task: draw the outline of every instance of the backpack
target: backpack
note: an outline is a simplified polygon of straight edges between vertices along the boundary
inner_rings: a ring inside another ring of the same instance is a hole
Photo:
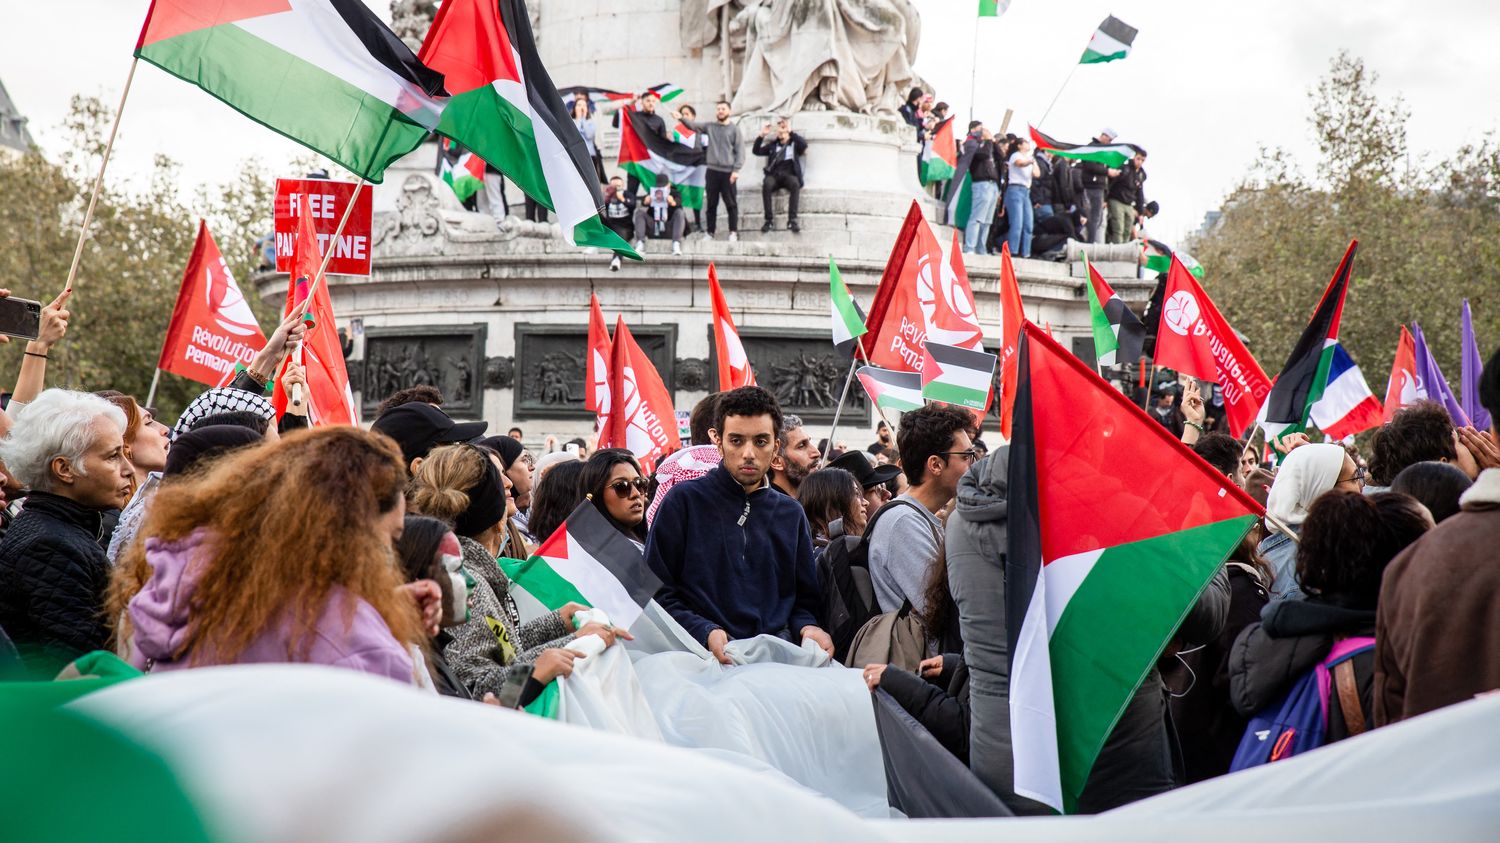
[[[913,611],[911,603],[907,599],[898,611],[878,615],[860,628],[852,641],[845,662],[846,667],[861,668],[869,664],[888,664],[914,673],[918,673],[920,663],[926,656],[926,637],[921,624]]]
[[[1230,766],[1232,772],[1273,762],[1320,747],[1325,744],[1330,697],[1336,688],[1349,736],[1365,731],[1364,715],[1359,702],[1352,661],[1353,657],[1374,648],[1374,637],[1358,636],[1339,640],[1323,660],[1297,680],[1280,700],[1270,705],[1250,719]]]
[[[872,619],[881,614],[874,593],[868,562],[868,545],[863,536],[841,535],[833,536],[818,561],[820,578],[824,595],[821,619],[835,646],[834,660],[843,663],[848,656],[856,633]],[[880,516],[895,506],[918,506],[910,501],[889,501],[867,521],[864,536],[870,535]]]

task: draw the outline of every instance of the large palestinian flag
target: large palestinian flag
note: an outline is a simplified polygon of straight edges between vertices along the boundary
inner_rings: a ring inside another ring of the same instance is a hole
[[[443,75],[425,66],[361,0],[153,0],[136,45],[135,56],[199,87],[254,120],[318,152],[365,179],[379,184],[386,167],[418,146],[438,124],[445,94]]]
[[[505,175],[533,200],[556,212],[565,238],[570,244],[602,248],[639,260],[639,256],[618,235],[603,225],[598,215],[603,201],[592,160],[538,54],[523,0],[446,0],[437,13],[420,53],[422,61],[444,75],[444,82],[452,94],[436,130],[468,148]]]
[[[1305,430],[1314,405],[1318,403],[1328,385],[1339,341],[1338,333],[1354,257],[1358,246],[1357,241],[1351,241],[1318,306],[1275,381],[1265,403],[1263,426],[1269,438],[1278,438],[1286,434]]]
[[[971,150],[960,155],[955,165],[955,174],[948,182],[944,193],[945,219],[947,224],[961,231],[968,225],[972,199],[972,182],[969,171],[976,151]]]
[[[1089,278],[1088,293],[1096,358],[1099,366],[1114,366],[1141,358],[1145,336],[1145,326],[1092,265],[1086,261]]]
[[[1103,63],[1126,58],[1139,31],[1110,14],[1098,27],[1080,58],[1079,64]]]
[[[641,123],[632,119],[635,111],[632,107],[621,109],[621,130],[618,162],[621,167],[636,177],[648,190],[657,184],[657,175],[665,172],[671,184],[679,190],[683,208],[703,208],[706,177],[706,150],[687,146],[645,130]]]
[[[957,171],[958,159],[957,148],[953,131],[953,117],[949,117],[940,123],[922,147],[920,179],[923,186],[951,179]]]
[[[1201,592],[1254,523],[1260,508],[1243,492],[1033,324],[1027,324],[1020,346],[1020,375],[1009,454],[1009,532],[1005,576],[1005,595],[1010,657],[1010,705],[1016,793],[1072,813],[1098,754],[1128,702]]]
[[[1042,133],[1034,127],[1028,127],[1031,136],[1038,150],[1069,159],[1099,163],[1111,168],[1120,168],[1142,150],[1134,144],[1122,143],[1103,144],[1095,142],[1084,144],[1076,144],[1060,141]]]

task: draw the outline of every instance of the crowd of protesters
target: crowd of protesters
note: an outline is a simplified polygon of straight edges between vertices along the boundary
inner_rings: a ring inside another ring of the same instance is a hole
[[[306,662],[361,671],[476,703],[525,705],[587,657],[569,643],[593,635],[612,647],[633,637],[571,604],[527,619],[497,558],[525,559],[586,501],[633,545],[662,584],[655,599],[710,656],[729,665],[728,643],[765,634],[817,647],[889,693],[1018,814],[1046,810],[1013,792],[1008,690],[1009,660],[1004,613],[1008,445],[989,450],[968,411],[935,404],[904,414],[863,451],[821,441],[759,386],[712,394],[691,411],[690,441],[647,473],[632,453],[549,438],[538,459],[519,428],[492,436],[486,423],[451,419],[436,388],[421,385],[387,396],[370,428],[311,427],[292,409],[278,419],[266,386],[305,328],[293,315],[228,386],[204,391],[170,427],[131,395],[43,388],[49,350],[67,333],[65,295],[46,307],[0,425],[6,516],[0,544],[0,673],[47,679],[90,651],[108,650],[147,674],[233,663]],[[1494,432],[1455,427],[1440,404],[1420,403],[1402,410],[1375,433],[1368,452],[1288,436],[1274,460],[1205,425],[1209,405],[1193,385],[1172,414],[1154,414],[1214,469],[1264,503],[1266,516],[1228,558],[1189,611],[1106,741],[1079,800],[1080,811],[1100,811],[1230,771],[1246,729],[1312,670],[1329,669],[1328,743],[1500,689],[1500,618],[1493,609],[1499,577],[1486,552],[1500,536],[1500,452]],[[1500,419],[1500,353],[1483,370],[1480,401]],[[286,367],[283,385],[301,383],[302,370]]]

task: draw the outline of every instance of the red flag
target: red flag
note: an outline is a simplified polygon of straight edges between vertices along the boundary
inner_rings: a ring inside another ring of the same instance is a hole
[[[317,285],[317,290],[309,303],[308,292],[322,261],[308,198],[303,194],[298,214],[299,225],[294,254],[294,268],[289,284],[285,313],[290,314],[299,310],[311,315],[313,322],[305,335],[302,351],[302,364],[307,368],[303,399],[308,402],[309,420],[314,425],[357,425],[359,421],[344,360],[342,344],[337,334],[333,308],[326,281]],[[285,411],[290,401],[281,384],[281,377],[290,358],[280,368],[276,380],[272,402],[279,418]]]
[[[1001,433],[1006,440],[1010,440],[1018,377],[1018,346],[1025,319],[1022,301],[1008,245],[1002,242],[1001,251],[999,286],[1001,327],[1000,335],[999,362],[1001,393],[1000,416]]]
[[[1416,402],[1422,398],[1421,387],[1417,374],[1414,338],[1406,326],[1401,325],[1400,336],[1384,401],[1383,422],[1389,422],[1397,411]]]
[[[651,471],[656,461],[681,445],[674,410],[670,395],[651,361],[633,339],[621,316],[615,328],[610,369],[610,385],[611,401],[607,427],[601,432],[600,447],[626,448],[640,459],[646,471]]]
[[[591,293],[588,339],[588,356],[586,366],[586,380],[585,407],[600,417],[602,430],[602,421],[609,409],[609,362],[611,355],[610,338],[597,295]]]
[[[738,334],[717,278],[715,265],[711,262],[708,269],[713,315],[713,332],[718,373],[719,391],[725,391],[744,386],[752,386],[756,384],[754,373]]]
[[[869,330],[861,340],[871,365],[892,370],[914,372],[920,371],[925,339],[930,335],[934,341],[967,349],[982,349],[982,331],[975,312],[972,292],[965,277],[961,280],[950,263],[943,260],[942,250],[918,204],[914,201],[894,245],[874,299],[866,324]]]
[[[1174,255],[1169,270],[1155,352],[1157,365],[1221,384],[1231,434],[1238,437],[1255,422],[1258,412],[1272,386],[1269,379],[1196,280]]]
[[[186,268],[157,365],[160,369],[211,386],[220,384],[232,375],[236,362],[248,364],[267,341],[251,309],[228,270],[227,265],[205,223],[201,219],[197,238]]]
[[[984,352],[982,330],[978,325],[977,310],[962,254],[960,233],[955,229],[948,257],[947,272],[943,274],[945,295],[935,302],[935,311],[944,314],[944,318],[956,325],[972,326],[973,332],[969,341],[957,347]],[[992,381],[984,409],[976,414],[978,424],[982,426],[983,420],[994,400],[994,387]],[[945,344],[942,340],[934,339],[939,345]]]

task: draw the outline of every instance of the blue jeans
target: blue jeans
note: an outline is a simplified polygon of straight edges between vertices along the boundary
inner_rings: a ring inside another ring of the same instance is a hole
[[[1030,199],[1029,188],[1017,185],[1008,185],[1005,194],[1005,209],[1010,222],[1008,234],[1009,247],[1012,255],[1019,257],[1030,257],[1034,220],[1034,210]]]
[[[1034,205],[1034,213],[1036,221],[1039,222],[1048,219],[1054,215],[1054,208],[1049,204],[1041,204],[1039,205]]]
[[[991,181],[972,182],[969,219],[964,231],[963,251],[967,253],[982,253],[993,221],[998,200],[998,183]]]

